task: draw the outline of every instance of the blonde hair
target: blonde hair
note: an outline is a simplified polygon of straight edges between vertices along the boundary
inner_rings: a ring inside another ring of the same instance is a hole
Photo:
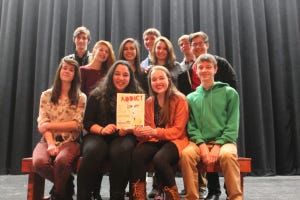
[[[104,45],[108,48],[109,52],[109,55],[107,61],[104,62],[104,66],[105,64],[107,68],[110,68],[116,60],[114,51],[111,43],[107,41],[103,40],[98,40],[100,41],[96,42],[93,48],[93,52],[92,59],[94,59],[94,51],[98,48],[99,48],[100,45]]]
[[[160,31],[158,29],[154,28],[149,28],[145,30],[143,34],[143,39],[144,37],[145,39],[146,35],[151,34],[156,35],[156,37],[160,37],[161,35]]]
[[[190,39],[189,41],[189,35],[185,34],[185,35],[180,36],[178,40],[178,44],[180,47],[180,42],[183,40],[187,40],[189,43]]]

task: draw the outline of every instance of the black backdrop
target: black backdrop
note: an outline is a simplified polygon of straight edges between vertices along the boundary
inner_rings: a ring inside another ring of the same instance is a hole
[[[91,49],[97,40],[102,39],[111,41],[116,51],[123,38],[132,37],[142,42],[142,34],[145,29],[151,27],[156,27],[173,42],[179,60],[183,59],[177,45],[177,39],[180,35],[201,30],[206,32],[210,37],[210,47],[209,52],[225,57],[232,63],[238,75],[241,100],[241,128],[238,143],[240,156],[253,157],[253,175],[300,174],[300,84],[298,80],[300,73],[300,5],[299,0],[143,0],[0,0],[0,136],[0,174],[11,174],[20,173],[20,162],[22,157],[31,156],[32,149],[40,138],[36,126],[39,99],[41,92],[50,86],[59,61],[62,56],[73,52],[72,33],[76,27],[82,25],[86,26],[91,30],[92,40],[89,48]],[[142,47],[143,58],[147,51]]]

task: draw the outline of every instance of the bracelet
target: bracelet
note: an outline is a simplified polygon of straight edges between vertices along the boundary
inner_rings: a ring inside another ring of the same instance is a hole
[[[102,135],[103,126],[102,128],[101,126],[98,132],[98,134],[101,134]]]

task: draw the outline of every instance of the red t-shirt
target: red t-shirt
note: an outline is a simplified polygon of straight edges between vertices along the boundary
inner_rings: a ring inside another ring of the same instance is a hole
[[[201,81],[198,76],[196,72],[196,64],[194,63],[192,67],[192,77],[191,75],[192,83],[192,89],[195,90],[201,83]]]
[[[80,67],[81,77],[81,91],[84,93],[88,96],[91,91],[95,88],[97,84],[104,76],[104,74],[100,71],[102,70],[96,70],[91,68],[87,66],[82,66]]]

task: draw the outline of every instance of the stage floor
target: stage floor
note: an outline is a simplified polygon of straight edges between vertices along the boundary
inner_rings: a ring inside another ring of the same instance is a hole
[[[244,179],[244,200],[284,200],[298,200],[300,197],[300,176],[280,176],[260,177],[246,176]],[[27,190],[27,175],[0,175],[0,200],[26,200]],[[109,200],[109,185],[108,176],[104,176],[102,184],[101,194],[104,200]],[[183,185],[182,178],[176,178],[176,180],[179,190],[183,189]],[[147,189],[148,193],[151,190],[152,178],[147,177]],[[48,193],[52,185],[50,182],[46,182],[46,187],[45,194]],[[222,188],[222,194],[220,200],[225,200],[226,196],[224,191]],[[223,186],[223,179],[221,176],[220,181]],[[74,200],[76,199],[74,196]]]

